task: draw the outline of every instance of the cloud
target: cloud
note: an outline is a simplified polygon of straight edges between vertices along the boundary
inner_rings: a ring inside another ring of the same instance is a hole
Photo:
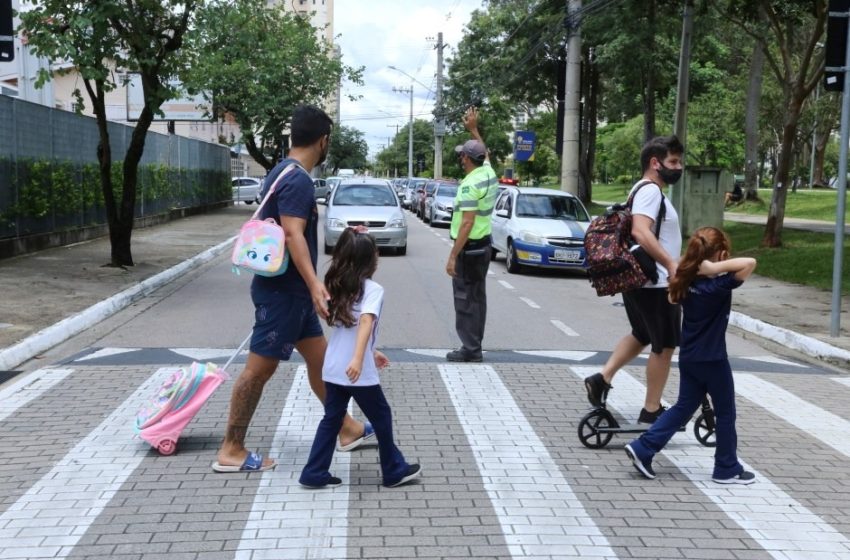
[[[376,154],[396,133],[395,126],[403,126],[409,121],[410,99],[408,94],[394,92],[392,87],[409,88],[412,79],[388,67],[392,65],[412,76],[418,81],[412,83],[414,97],[413,108],[414,117],[431,121],[435,95],[427,90],[436,90],[436,77],[437,54],[435,48],[437,33],[442,31],[449,48],[443,51],[446,58],[462,38],[463,29],[474,9],[481,7],[481,0],[432,0],[427,3],[414,0],[334,0],[334,33],[341,48],[344,64],[356,67],[364,66],[363,85],[343,84],[341,106],[341,124],[363,131],[370,148],[370,155]],[[360,96],[357,101],[347,100],[349,95]]]

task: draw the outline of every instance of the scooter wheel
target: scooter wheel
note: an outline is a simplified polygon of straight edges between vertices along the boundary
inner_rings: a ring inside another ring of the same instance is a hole
[[[169,439],[165,439],[158,443],[157,450],[160,455],[167,456],[173,455],[176,451],[177,448],[176,441]]]
[[[701,413],[695,420],[693,429],[695,437],[699,443],[706,447],[716,447],[716,435],[713,421],[710,425],[704,414]]]
[[[581,420],[578,426],[578,437],[581,443],[586,447],[592,449],[599,449],[605,447],[613,437],[613,433],[600,433],[598,428],[609,428],[618,426],[612,415],[604,408],[596,408],[584,416]]]

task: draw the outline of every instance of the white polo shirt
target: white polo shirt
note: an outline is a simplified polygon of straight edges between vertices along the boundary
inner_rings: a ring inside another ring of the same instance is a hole
[[[370,279],[365,279],[364,288],[362,299],[353,306],[352,313],[356,323],[351,327],[335,326],[331,328],[330,340],[326,351],[322,374],[322,379],[327,382],[345,386],[367,386],[380,384],[378,369],[375,363],[374,354],[380,316],[383,300],[384,290],[382,286]],[[372,330],[365,353],[360,377],[356,383],[352,384],[346,374],[346,370],[354,355],[360,316],[364,314],[371,314],[375,316]]]

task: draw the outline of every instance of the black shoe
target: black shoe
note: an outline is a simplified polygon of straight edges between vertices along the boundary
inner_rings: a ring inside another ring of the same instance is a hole
[[[300,483],[302,487],[309,489],[313,489],[334,488],[338,487],[342,485],[342,480],[336,477],[331,476],[325,484],[319,485],[312,485],[303,483]]]
[[[743,471],[736,476],[730,478],[722,479],[712,477],[713,482],[720,484],[736,484],[747,485],[756,482],[754,473],[747,471]]]
[[[390,484],[384,485],[391,488],[400,486],[405,484],[415,479],[420,477],[422,470],[420,464],[410,464],[408,468],[407,474],[397,482]]]
[[[662,405],[659,409],[653,412],[649,412],[644,408],[641,409],[638,420],[638,423],[647,424],[652,424],[668,409]]]
[[[624,449],[628,457],[632,462],[637,471],[643,475],[646,479],[655,479],[656,475],[651,465],[651,461],[645,462],[639,459],[630,444],[626,444]]]
[[[605,405],[608,393],[612,386],[606,382],[602,374],[600,372],[584,378],[584,383],[587,393],[587,397],[591,405],[595,407],[601,407]]]
[[[452,362],[482,362],[482,355],[476,355],[466,352],[462,349],[457,349],[459,350],[454,350],[447,353],[446,356],[447,361]]]

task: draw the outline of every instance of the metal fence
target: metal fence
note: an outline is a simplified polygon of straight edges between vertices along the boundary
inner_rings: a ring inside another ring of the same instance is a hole
[[[99,137],[96,119],[0,95],[0,238],[18,237],[106,224],[106,216],[101,189],[97,152]],[[139,170],[135,213],[137,218],[159,214],[174,208],[189,208],[230,200],[230,155],[227,147],[178,136],[148,132]],[[108,126],[113,163],[112,175],[118,201],[122,186],[121,163],[131,138],[133,127],[110,122]]]

